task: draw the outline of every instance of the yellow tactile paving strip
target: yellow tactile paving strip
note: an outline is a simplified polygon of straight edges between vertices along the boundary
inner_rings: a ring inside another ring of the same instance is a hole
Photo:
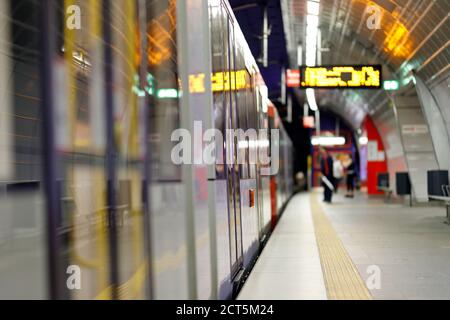
[[[371,300],[372,297],[345,248],[319,202],[315,193],[311,193],[311,208],[317,243],[327,292],[328,299],[333,300]]]

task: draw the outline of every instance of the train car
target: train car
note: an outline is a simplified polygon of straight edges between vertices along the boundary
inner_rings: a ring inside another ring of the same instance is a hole
[[[0,107],[0,161],[0,299],[228,299],[234,296],[270,233],[283,206],[292,192],[291,142],[268,98],[268,92],[256,63],[227,1],[126,0],[45,0],[41,1],[12,0],[0,2],[0,14],[7,18],[0,29],[0,93],[3,102]],[[192,163],[174,162],[174,152],[187,141],[179,138],[188,132],[193,141],[200,135],[200,150],[194,145],[183,151],[181,158],[190,154]],[[207,145],[202,139],[209,128],[225,139],[214,139],[215,162],[200,161]],[[262,155],[271,155],[271,150],[279,150],[278,170],[271,171],[273,164],[262,160]],[[264,130],[279,129],[280,139],[272,143],[270,135],[258,135]],[[276,115],[276,127],[271,121],[271,113]]]
[[[279,163],[278,165],[279,169],[277,173],[271,176],[270,181],[270,192],[271,214],[271,222],[272,230],[276,226],[284,207],[293,193],[293,169],[292,165],[293,157],[293,147],[292,142],[283,125],[276,108],[272,103],[270,103],[268,112],[269,118],[269,128],[279,130],[280,137],[274,141],[279,141],[279,145],[277,147],[279,154]]]

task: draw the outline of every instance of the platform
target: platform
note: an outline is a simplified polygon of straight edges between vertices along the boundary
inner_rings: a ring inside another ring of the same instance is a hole
[[[357,194],[356,199],[347,199],[340,195],[335,196],[334,203],[330,205],[321,203],[321,194],[312,193],[296,195],[286,209],[283,217],[238,297],[243,300],[264,299],[314,299],[346,300],[352,299],[450,299],[450,226],[445,223],[445,209],[438,207],[409,207],[396,203],[387,204],[380,198],[370,198],[363,194]]]

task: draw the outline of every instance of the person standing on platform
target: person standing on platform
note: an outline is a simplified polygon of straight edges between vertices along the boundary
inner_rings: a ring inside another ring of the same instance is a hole
[[[347,173],[347,192],[346,197],[349,198],[354,198],[355,181],[356,175],[355,166],[354,162],[352,158],[350,158],[348,162],[346,167]]]
[[[322,184],[324,188],[324,202],[328,203],[332,203],[332,197],[334,189],[333,165],[333,160],[326,150],[325,148],[321,147],[320,150],[321,160],[321,164]]]
[[[335,189],[335,193],[338,193],[338,189],[341,182],[344,176],[344,168],[339,156],[335,156],[337,157],[334,157],[333,167],[334,185]]]

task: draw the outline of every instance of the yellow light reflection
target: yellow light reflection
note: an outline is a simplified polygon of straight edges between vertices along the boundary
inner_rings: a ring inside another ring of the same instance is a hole
[[[359,67],[353,66],[335,66],[333,67],[308,67],[303,70],[304,78],[301,83],[301,87],[333,88],[345,87],[352,88],[376,88],[380,87],[381,81],[381,70],[379,66],[363,66]]]
[[[196,75],[190,75],[189,78],[189,89],[190,93],[203,93],[206,91],[205,86],[205,74],[198,74]]]
[[[396,57],[400,57],[402,58],[406,57],[410,54],[411,50],[411,44],[404,40],[409,38],[409,32],[405,26],[397,20],[391,29],[391,31],[384,41],[384,50],[389,53],[390,53]]]
[[[246,70],[240,70],[236,72],[217,72],[212,75],[212,91],[214,92],[242,90],[247,88],[246,74]]]
[[[231,91],[244,90],[250,86],[250,81],[247,81],[247,70],[240,70],[235,72],[216,72],[211,75],[211,79],[212,91],[215,92]],[[204,93],[206,89],[205,88],[205,74],[189,75],[189,83],[190,93]]]
[[[168,8],[157,18],[150,23],[147,36],[149,44],[147,55],[148,55],[148,62],[151,66],[158,65],[172,57],[172,49],[175,45],[174,35],[176,34],[176,0],[170,0]]]

